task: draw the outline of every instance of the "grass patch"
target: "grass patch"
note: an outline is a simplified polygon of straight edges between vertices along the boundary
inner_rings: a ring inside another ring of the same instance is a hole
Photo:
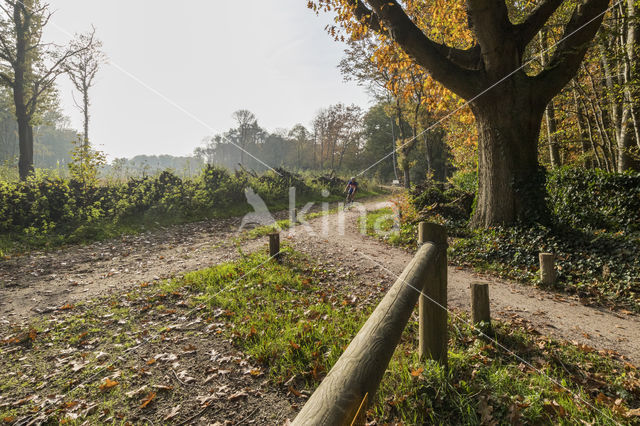
[[[28,328],[4,330],[0,358],[0,418],[17,419],[38,411],[47,395],[66,395],[63,400],[47,408],[47,421],[68,423],[141,422],[144,417],[162,423],[167,408],[181,403],[187,410],[179,420],[199,410],[194,385],[183,387],[173,382],[171,390],[158,391],[154,403],[140,409],[142,396],[126,396],[142,386],[166,385],[166,371],[172,365],[161,360],[151,362],[152,354],[174,352],[182,365],[191,358],[178,352],[190,349],[205,357],[192,364],[193,370],[202,370],[210,358],[196,339],[228,341],[248,359],[231,365],[226,376],[265,372],[274,387],[286,384],[292,394],[314,390],[375,307],[371,304],[362,304],[349,298],[348,289],[321,282],[328,272],[286,246],[282,265],[268,260],[262,252],[244,256],[240,261],[227,263],[157,284],[146,284],[126,294],[79,305],[33,322]],[[535,335],[528,324],[519,320],[494,324],[497,341],[520,358],[513,357],[506,350],[481,338],[469,327],[464,313],[450,318],[449,370],[417,359],[417,322],[412,318],[367,415],[381,423],[424,424],[428,423],[463,424],[493,423],[567,424],[584,421],[592,425],[636,422],[640,403],[640,372],[609,354]],[[105,388],[106,378],[119,383],[112,388]],[[195,376],[199,384],[205,377]]]

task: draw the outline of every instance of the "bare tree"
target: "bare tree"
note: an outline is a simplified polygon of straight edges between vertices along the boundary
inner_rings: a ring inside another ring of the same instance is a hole
[[[43,31],[52,16],[49,5],[36,0],[0,0],[0,80],[13,91],[16,119],[18,123],[19,147],[19,177],[24,180],[33,172],[33,120],[38,110],[39,103],[51,92],[58,76],[64,72],[64,64],[72,57],[87,49],[92,42],[92,39],[87,40],[88,45],[72,45],[61,47],[51,43],[45,43],[42,39]]]
[[[75,88],[81,94],[82,99],[80,104],[74,99],[76,105],[83,115],[84,143],[89,144],[89,124],[90,116],[89,111],[90,103],[89,90],[93,87],[95,78],[101,65],[107,62],[107,57],[101,49],[103,44],[94,38],[95,32],[93,28],[90,34],[81,34],[72,44],[72,48],[80,51],[77,55],[70,57],[63,67]],[[81,49],[86,45],[87,49]]]
[[[233,117],[238,124],[239,140],[241,148],[241,155],[240,164],[244,166],[244,153],[247,148],[251,134],[251,130],[257,126],[257,120],[254,114],[247,110],[239,110],[233,113]]]

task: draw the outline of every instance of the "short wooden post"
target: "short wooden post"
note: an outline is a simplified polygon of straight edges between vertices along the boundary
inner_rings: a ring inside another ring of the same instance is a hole
[[[474,282],[470,284],[471,294],[471,312],[472,324],[481,326],[481,331],[486,332],[484,333],[491,331],[490,302],[489,299],[489,285],[486,283]]]
[[[281,258],[280,253],[280,242],[279,233],[272,233],[270,234],[269,235],[269,256],[279,262],[280,262]]]
[[[447,344],[448,340],[447,321],[448,317],[447,304],[447,234],[445,226],[420,221],[418,231],[418,241],[419,245],[429,242],[433,243],[439,248],[438,258],[427,274],[419,301],[419,359],[431,358],[447,366]]]
[[[556,281],[556,274],[554,262],[555,261],[555,257],[553,253],[539,253],[540,271],[540,277],[543,284],[548,285],[553,285]]]

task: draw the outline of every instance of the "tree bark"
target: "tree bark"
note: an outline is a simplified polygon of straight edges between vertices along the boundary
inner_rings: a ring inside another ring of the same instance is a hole
[[[472,221],[473,226],[487,226],[512,223],[516,221],[546,221],[549,216],[545,206],[544,173],[538,165],[537,150],[544,105],[531,103],[526,82],[520,81],[498,88],[470,105],[476,119],[478,134],[478,191],[476,201],[476,207]]]
[[[407,161],[403,162],[403,172],[404,184],[404,188],[409,189],[411,188],[410,175],[410,170]]]
[[[20,154],[19,159],[19,175],[21,180],[26,180],[34,171],[33,148],[33,130],[28,117],[23,114],[17,114],[19,143],[19,150]]]
[[[551,100],[545,112],[545,116],[547,136],[551,166],[554,168],[560,166],[560,159],[559,150],[556,139],[557,125],[555,115],[555,110],[553,100]],[[547,31],[543,29],[540,33],[540,44],[541,52],[540,57],[542,66],[546,68],[548,61],[548,54]]]
[[[561,166],[561,162],[560,153],[559,147],[557,143],[557,138],[556,134],[557,130],[557,124],[555,114],[555,110],[554,105],[552,100],[547,107],[545,111],[545,116],[547,135],[549,150],[551,167],[554,168]]]

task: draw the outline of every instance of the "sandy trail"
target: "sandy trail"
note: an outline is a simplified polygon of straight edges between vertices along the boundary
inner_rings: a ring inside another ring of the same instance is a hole
[[[448,306],[469,311],[470,297],[470,282],[489,282],[492,316],[504,318],[522,317],[531,323],[540,333],[575,342],[599,349],[616,351],[636,364],[640,364],[640,318],[635,315],[624,315],[601,308],[588,307],[580,304],[577,298],[544,291],[531,286],[504,281],[491,277],[481,276],[465,269],[450,266],[448,272]],[[355,266],[349,267],[364,280],[368,279],[372,285],[381,282],[380,274],[384,274],[387,284],[395,281],[414,254],[401,249],[391,247],[370,237],[362,235],[357,225],[357,218],[361,213],[358,209],[353,209],[345,213],[345,233],[334,232],[340,228],[340,216],[335,214],[309,223],[316,235],[311,235],[302,226],[293,231],[292,240],[296,249],[313,254],[317,258],[332,259],[336,263]],[[364,208],[371,210],[387,206],[389,203],[367,203]],[[327,228],[330,233],[323,233]]]
[[[235,258],[239,253],[232,241],[240,222],[239,217],[170,227],[161,231],[81,246],[69,247],[52,253],[35,253],[0,263],[0,323],[20,323],[35,315],[104,294],[123,291],[142,282],[175,276]],[[543,291],[532,287],[478,275],[455,267],[449,267],[449,308],[469,309],[469,284],[473,281],[489,282],[493,316],[505,318],[521,317],[527,320],[541,333],[587,345],[599,349],[616,351],[636,364],[640,364],[640,319],[634,315],[624,315],[599,308],[582,306],[576,298]],[[385,203],[367,202],[361,209],[353,208],[346,212],[313,219],[285,233],[283,240],[288,241],[297,249],[310,255],[313,259],[337,269],[332,281],[355,277],[361,287],[353,291],[357,293],[374,293],[369,290],[386,286],[393,283],[413,255],[404,250],[390,247],[372,238],[360,234],[357,223],[361,210],[379,208]],[[242,250],[251,251],[263,247],[265,239],[241,242]]]

